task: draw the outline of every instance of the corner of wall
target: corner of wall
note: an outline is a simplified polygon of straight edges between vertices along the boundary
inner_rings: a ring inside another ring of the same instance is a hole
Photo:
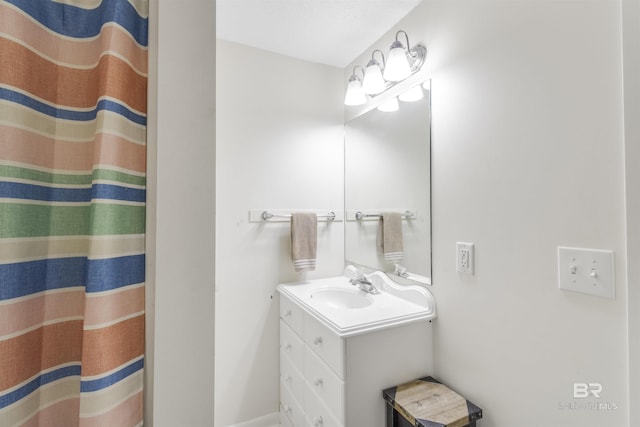
[[[640,347],[640,277],[640,264],[630,261],[640,259],[640,173],[637,169],[637,165],[640,161],[640,123],[636,120],[640,113],[640,0],[623,0],[622,5],[622,15],[623,63],[625,166],[626,233],[628,302],[627,303],[628,351],[629,403],[640,401]],[[629,404],[628,426],[640,425],[640,406]]]
[[[146,264],[145,293],[145,358],[144,381],[144,412],[143,417],[145,426],[153,427],[154,344],[155,324],[155,258],[156,236],[155,228],[156,224],[157,186],[157,137],[158,61],[158,0],[149,0],[148,86],[147,101],[147,184],[145,257]]]

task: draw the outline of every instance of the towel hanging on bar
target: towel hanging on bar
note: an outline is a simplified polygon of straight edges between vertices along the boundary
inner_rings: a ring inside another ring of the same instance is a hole
[[[311,271],[315,270],[316,263],[317,241],[317,214],[313,213],[291,213],[291,255],[295,271]]]
[[[381,213],[381,219],[378,231],[378,239],[379,247],[384,255],[385,261],[392,263],[396,263],[403,259],[403,243],[402,220],[403,214],[394,212]]]

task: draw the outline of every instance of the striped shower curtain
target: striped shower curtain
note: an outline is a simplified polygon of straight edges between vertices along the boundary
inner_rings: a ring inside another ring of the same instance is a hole
[[[0,426],[59,427],[88,426],[122,427],[142,425],[143,404],[145,183],[146,159],[147,0],[0,0]]]

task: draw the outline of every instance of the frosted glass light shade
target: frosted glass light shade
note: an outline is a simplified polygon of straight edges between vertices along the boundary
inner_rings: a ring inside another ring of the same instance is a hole
[[[423,98],[423,93],[422,89],[420,85],[416,85],[406,91],[399,96],[399,99],[404,102],[414,102],[419,100]]]
[[[384,103],[378,106],[377,108],[379,111],[386,112],[394,112],[399,110],[399,105],[398,100],[395,96]]]
[[[362,89],[362,84],[360,80],[356,78],[349,81],[346,93],[345,98],[344,104],[348,106],[355,106],[362,105],[366,103],[366,96]]]
[[[388,57],[384,72],[384,79],[386,80],[395,82],[403,80],[411,75],[411,69],[408,61],[406,52],[402,44],[396,41],[392,45]]]
[[[371,63],[367,66],[362,84],[362,88],[365,94],[369,94],[374,95],[378,94],[382,92],[386,89],[386,84],[383,77],[382,72],[378,64],[379,63]]]

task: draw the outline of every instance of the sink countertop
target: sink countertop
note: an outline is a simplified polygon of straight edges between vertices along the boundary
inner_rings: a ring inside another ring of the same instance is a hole
[[[376,272],[366,276],[381,292],[373,295],[358,291],[358,287],[350,284],[348,278],[343,276],[280,284],[276,289],[282,294],[286,295],[312,316],[324,324],[341,337],[346,337],[414,322],[431,320],[436,317],[435,302],[429,290],[422,286],[416,285],[398,285],[393,282],[382,272]],[[332,306],[312,298],[312,293],[326,289],[332,289],[356,291],[362,294],[363,298],[372,298],[373,302],[365,307],[355,308],[340,308]]]

